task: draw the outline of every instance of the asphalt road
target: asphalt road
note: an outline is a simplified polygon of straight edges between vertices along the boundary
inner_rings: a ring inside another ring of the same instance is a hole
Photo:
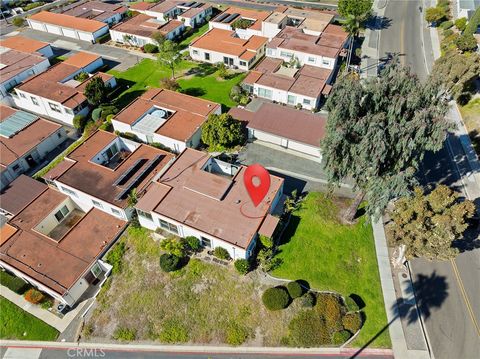
[[[431,262],[423,260],[414,260],[411,264],[413,278],[415,282],[420,278],[436,278],[429,291],[416,287],[417,301],[425,303],[421,308],[429,341],[436,359],[465,358],[463,359],[478,358],[480,351],[480,332],[478,326],[480,322],[480,248],[461,253],[453,262]],[[419,7],[426,8],[422,1],[406,0],[389,0],[384,15],[391,19],[390,27],[381,31],[379,50],[380,58],[390,52],[401,53],[401,61],[411,67],[421,80],[425,80],[433,63],[433,58],[429,30],[425,28]],[[464,177],[462,181],[460,174],[464,175],[470,171],[469,164],[466,160],[458,136],[451,135],[442,150],[434,154],[430,153],[426,156],[419,178],[424,183],[445,183],[458,189],[466,195],[470,192],[467,188],[472,185]],[[478,230],[469,234],[478,245]],[[424,297],[418,298],[420,291]]]

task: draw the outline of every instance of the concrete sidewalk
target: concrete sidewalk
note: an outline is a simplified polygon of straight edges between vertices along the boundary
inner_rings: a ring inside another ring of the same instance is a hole
[[[376,222],[372,222],[375,246],[384,301],[389,326],[388,327],[392,344],[394,355],[396,359],[426,359],[430,358],[429,352],[422,350],[409,350],[407,344],[400,317],[400,312],[397,303],[397,298],[394,287],[389,255],[388,251],[387,244],[383,223],[380,221]]]
[[[43,309],[39,306],[30,303],[23,298],[23,296],[19,295],[12,291],[8,288],[0,284],[0,295],[16,305],[25,311],[46,323],[58,330],[59,332],[63,332],[75,318],[77,315],[83,308],[87,301],[78,304],[74,309],[69,312],[62,318],[55,315],[47,310]]]

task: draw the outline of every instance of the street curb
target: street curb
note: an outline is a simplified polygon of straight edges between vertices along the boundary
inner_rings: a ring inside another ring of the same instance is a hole
[[[0,347],[18,348],[57,349],[80,348],[101,349],[107,351],[138,351],[153,352],[158,351],[176,353],[222,353],[269,354],[273,355],[290,353],[311,355],[320,354],[347,355],[356,353],[360,348],[307,348],[273,347],[235,347],[213,346],[164,345],[128,344],[94,343],[56,342],[22,341],[8,340],[0,340]],[[363,349],[361,355],[380,356],[388,356],[393,355],[392,349]]]

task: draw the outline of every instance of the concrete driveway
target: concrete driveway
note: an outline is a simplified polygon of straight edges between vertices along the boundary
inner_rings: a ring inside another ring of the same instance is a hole
[[[273,174],[285,178],[284,192],[289,194],[294,188],[300,193],[306,191],[320,191],[324,192],[328,190],[327,177],[324,171],[322,163],[317,159],[292,150],[284,149],[278,146],[259,141],[255,141],[246,145],[244,149],[240,152],[238,159],[242,164],[249,165],[254,163],[258,163],[268,169]],[[342,184],[339,188],[335,190],[335,194],[346,197],[353,197],[350,184]]]

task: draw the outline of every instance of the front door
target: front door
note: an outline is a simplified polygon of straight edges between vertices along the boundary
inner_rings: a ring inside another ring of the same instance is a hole
[[[211,240],[203,237],[201,237],[201,243],[203,247],[209,248],[213,247],[211,245]]]

